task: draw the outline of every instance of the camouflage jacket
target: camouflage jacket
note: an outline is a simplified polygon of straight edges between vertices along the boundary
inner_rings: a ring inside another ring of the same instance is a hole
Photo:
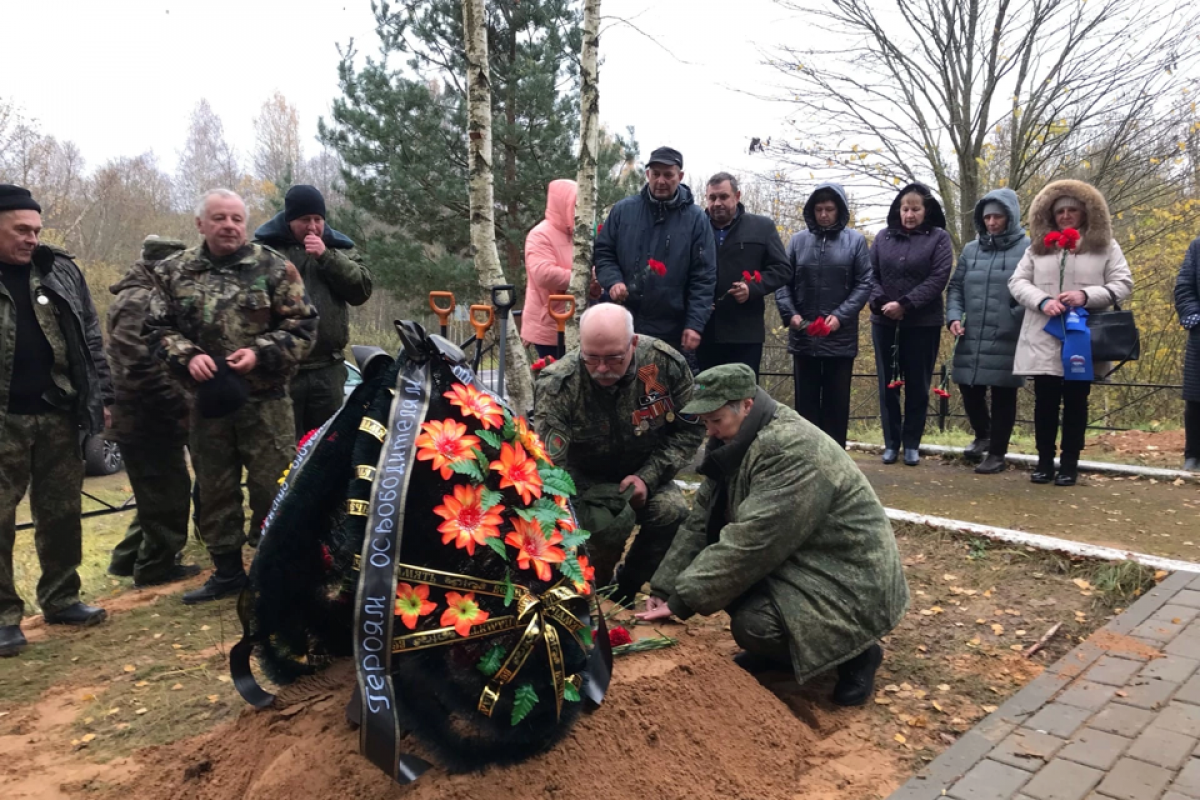
[[[360,306],[370,298],[372,291],[372,276],[361,255],[350,238],[326,225],[323,240],[327,248],[321,257],[311,256],[301,243],[296,241],[281,212],[254,232],[254,242],[266,245],[280,252],[294,264],[299,272],[311,301],[319,313],[319,329],[316,343],[300,365],[301,369],[318,367],[344,360],[344,350],[349,342],[349,306]]]
[[[115,297],[107,313],[108,337],[105,348],[114,383],[115,401],[111,407],[112,421],[107,437],[117,442],[185,441],[188,431],[189,404],[178,384],[171,379],[162,361],[155,356],[142,330],[155,284],[151,273],[155,263],[185,248],[181,242],[170,240],[150,240],[144,245],[142,256],[119,281],[108,289]]]
[[[581,492],[592,484],[617,482],[632,474],[642,478],[651,492],[673,479],[676,473],[691,462],[703,439],[703,429],[696,420],[685,420],[677,412],[692,398],[693,378],[684,358],[671,347],[652,337],[641,335],[627,374],[615,387],[605,388],[593,382],[576,349],[539,373],[535,389],[535,427],[554,462],[568,470]]]
[[[33,253],[33,278],[45,291],[59,325],[59,331],[46,331],[47,337],[60,340],[66,356],[68,377],[75,394],[71,401],[75,421],[83,434],[96,434],[104,430],[103,408],[113,402],[113,390],[103,350],[103,342],[97,313],[84,277],[70,254],[56,247],[40,244]],[[6,291],[0,286],[0,424],[6,416],[16,334],[15,306]]]
[[[734,475],[728,478],[727,522],[720,528],[719,539],[709,544],[708,520],[716,498],[717,482],[706,478],[694,500],[693,511],[678,531],[669,552],[651,580],[653,594],[667,598],[673,612],[684,619],[692,613],[711,614],[726,608],[750,589],[765,588],[786,626],[796,678],[800,682],[853,656],[893,629],[907,609],[909,594],[892,528],[872,487],[848,454],[829,437],[788,407],[779,404],[772,419],[756,433]]]
[[[313,345],[318,327],[317,311],[308,298],[297,268],[275,251],[260,245],[248,244],[229,257],[215,258],[204,245],[183,251],[156,265],[154,275],[157,286],[150,299],[145,332],[171,372],[189,389],[195,389],[186,367],[193,356],[203,354],[225,357],[242,348],[253,348],[258,359],[255,368],[245,375],[252,397],[279,397],[285,395],[290,378]]]

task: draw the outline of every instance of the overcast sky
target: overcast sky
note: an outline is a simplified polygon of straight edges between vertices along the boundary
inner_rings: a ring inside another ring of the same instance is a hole
[[[8,27],[4,46],[6,67],[0,74],[0,97],[13,100],[39,122],[44,133],[76,142],[92,169],[110,158],[154,151],[164,169],[172,170],[185,138],[190,114],[200,97],[207,98],[224,123],[227,137],[245,159],[253,148],[252,121],[264,100],[278,89],[299,109],[307,154],[314,153],[317,122],[337,95],[338,46],[353,40],[362,54],[379,51],[368,0],[42,0],[24,7],[25,25]],[[792,14],[766,0],[602,0],[601,116],[605,126],[619,131],[634,124],[644,157],[657,145],[667,143],[684,152],[686,180],[695,186],[715,170],[728,169],[739,173],[768,169],[764,158],[747,156],[750,137],[778,135],[784,107],[751,98],[739,90],[769,92],[775,76],[760,64],[763,52],[782,40],[797,45],[805,30]]]

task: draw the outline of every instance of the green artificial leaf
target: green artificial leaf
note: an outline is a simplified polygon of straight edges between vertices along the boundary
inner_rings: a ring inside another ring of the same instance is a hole
[[[512,579],[511,572],[506,570],[504,578],[505,593],[503,603],[506,608],[511,605],[515,597],[515,585]]]
[[[501,437],[495,432],[484,430],[476,430],[475,433],[478,437],[492,447],[498,450],[500,449],[502,442]]]
[[[573,479],[566,470],[557,467],[541,466],[538,471],[543,483],[543,492],[560,496],[569,497],[577,492]]]
[[[513,508],[512,510],[522,519],[528,522],[535,521],[537,518],[533,508]]]
[[[501,537],[487,537],[484,541],[496,554],[506,561],[508,560],[507,550],[503,540]]]
[[[511,722],[514,726],[527,716],[534,706],[538,701],[538,697],[535,690],[532,685],[528,683],[524,683],[515,688]]]
[[[503,496],[501,492],[486,487],[482,493],[480,507],[485,512],[502,502]]]
[[[553,530],[556,526],[558,521],[572,518],[571,514],[548,497],[541,497],[530,507],[535,518],[542,523],[544,529]]]
[[[563,695],[565,700],[570,701],[577,702],[581,700],[580,693],[573,683],[567,682],[564,687],[564,691]]]
[[[490,461],[484,454],[480,448],[473,448],[473,453],[480,468],[481,474],[485,476],[489,473],[490,467]]]
[[[505,652],[503,647],[497,644],[492,646],[476,666],[478,670],[486,676],[490,677],[500,670],[504,660]]]
[[[471,459],[465,459],[461,461],[454,462],[448,465],[452,472],[458,474],[465,475],[473,479],[475,483],[482,483],[484,480],[484,474],[480,469],[478,461]]]
[[[575,554],[568,554],[563,561],[558,564],[559,571],[566,577],[575,583],[584,583],[584,579],[582,569]]]
[[[504,423],[501,431],[503,439],[511,441],[515,439],[517,435],[516,425],[512,415],[506,408],[502,408],[504,415]]]
[[[587,542],[591,536],[590,532],[578,528],[577,530],[568,534],[564,535],[561,545],[564,549],[575,548]]]
[[[578,634],[587,647],[592,647],[594,643],[592,631],[589,627],[585,626],[577,631]]]

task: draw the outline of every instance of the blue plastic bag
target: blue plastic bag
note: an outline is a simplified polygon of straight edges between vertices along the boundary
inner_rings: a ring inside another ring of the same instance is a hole
[[[1043,330],[1063,342],[1062,348],[1063,376],[1064,380],[1079,381],[1094,381],[1094,369],[1092,360],[1091,335],[1087,322],[1088,312],[1083,308],[1068,308],[1064,314],[1049,319]]]

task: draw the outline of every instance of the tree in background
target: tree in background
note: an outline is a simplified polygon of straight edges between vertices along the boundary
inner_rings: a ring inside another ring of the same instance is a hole
[[[578,188],[573,241],[574,253],[571,278],[568,292],[577,298],[577,317],[584,306],[592,271],[596,209],[599,133],[598,57],[599,43],[600,0],[585,0],[583,14],[583,34],[580,63],[581,88],[580,121],[580,143],[576,181]],[[567,334],[567,349],[578,346],[579,331],[577,324],[571,324]]]
[[[192,114],[188,136],[183,149],[180,153],[174,183],[176,205],[182,210],[191,210],[199,197],[209,189],[222,187],[237,191],[243,188],[243,173],[235,151],[226,141],[222,122],[206,99],[201,99]]]
[[[864,0],[777,0],[783,7],[803,12],[805,24],[817,28],[832,45],[805,49],[785,48],[772,63],[788,76],[793,89],[787,101],[796,108],[791,122],[799,139],[774,148],[790,166],[851,175],[862,190],[875,189],[875,196],[914,179],[933,184],[944,200],[950,232],[958,248],[973,236],[971,217],[975,203],[988,189],[1005,184],[1027,200],[1040,186],[1088,161],[1098,186],[1120,210],[1124,185],[1108,179],[1119,156],[1146,165],[1166,158],[1164,132],[1179,134],[1182,120],[1177,98],[1193,84],[1200,55],[1200,14],[1189,0],[1034,0],[945,3],[929,0],[882,6]],[[985,180],[989,150],[1002,153],[1003,174],[988,186]]]
[[[332,117],[321,122],[321,137],[345,162],[346,197],[355,209],[357,230],[345,219],[341,223],[365,243],[380,282],[411,294],[433,289],[467,290],[473,283],[468,186],[465,40],[461,4],[456,0],[409,0],[401,3],[373,2],[381,55],[356,68],[354,45],[345,49],[339,71],[342,96],[334,101]],[[578,54],[581,47],[580,15],[575,0],[495,0],[486,4],[483,21],[489,52],[495,190],[494,235],[508,282],[523,283],[522,253],[525,235],[544,215],[546,185],[553,179],[577,175],[575,148],[579,117]],[[610,169],[636,156],[618,136],[599,147],[599,204],[608,205],[636,188],[637,178],[618,180]]]
[[[255,148],[253,155],[253,175],[259,182],[264,197],[271,206],[282,208],[282,199],[287,190],[305,170],[301,143],[299,115],[297,109],[277,90],[264,104],[254,120]]]

